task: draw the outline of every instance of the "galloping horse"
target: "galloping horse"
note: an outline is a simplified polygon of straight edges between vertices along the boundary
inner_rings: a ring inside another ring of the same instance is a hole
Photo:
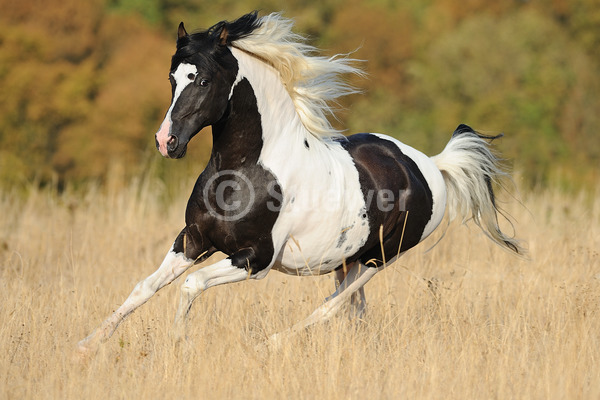
[[[182,327],[192,303],[200,293],[213,286],[250,279],[263,279],[271,269],[294,275],[336,274],[336,291],[306,319],[289,329],[293,332],[330,317],[349,300],[359,316],[366,305],[363,286],[377,273],[434,232],[448,208],[451,218],[472,219],[495,243],[518,254],[523,252],[518,241],[500,231],[492,183],[504,175],[489,144],[494,137],[483,136],[461,123],[441,153],[431,158],[389,136],[371,133],[343,136],[327,119],[333,112],[331,104],[338,98],[356,91],[341,79],[342,74],[363,74],[347,57],[324,58],[292,30],[293,22],[276,13],[260,18],[255,11],[232,22],[223,21],[203,32],[188,34],[182,22],[178,30],[177,49],[172,59],[169,77],[172,88],[172,102],[155,137],[158,150],[167,158],[184,157],[189,140],[206,126],[212,125],[213,145],[210,160],[194,186],[185,214],[185,225],[157,270],[137,284],[125,302],[90,335],[79,342],[79,350],[87,353],[109,338],[125,317],[190,268],[219,250],[228,257],[188,275],[181,287],[181,299],[175,323]]]

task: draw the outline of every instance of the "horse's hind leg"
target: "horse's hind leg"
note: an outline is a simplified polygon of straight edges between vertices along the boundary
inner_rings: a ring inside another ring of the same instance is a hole
[[[296,324],[292,327],[282,332],[275,334],[270,337],[270,345],[278,346],[282,337],[298,332],[313,324],[327,320],[337,312],[343,305],[346,302],[374,276],[380,270],[374,267],[368,267],[357,261],[351,268],[343,282],[339,286],[335,293],[331,296],[306,319]]]
[[[350,296],[350,308],[349,319],[360,319],[363,317],[366,310],[366,298],[364,289],[364,285]],[[353,264],[349,266],[345,266],[335,271],[335,283],[336,291],[338,290],[341,283],[343,282],[350,271]],[[329,296],[328,298],[325,300],[329,300]]]
[[[88,336],[78,343],[78,352],[83,355],[91,353],[95,350],[100,343],[108,339],[114,332],[118,326],[130,313],[143,304],[160,289],[174,280],[194,264],[195,260],[187,258],[182,252],[176,252],[173,245],[169,251],[158,269],[152,274],[138,283],[123,304],[115,311],[95,330]]]

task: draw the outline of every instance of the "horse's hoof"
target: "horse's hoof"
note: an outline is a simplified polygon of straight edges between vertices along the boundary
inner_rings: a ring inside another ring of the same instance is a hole
[[[87,364],[94,355],[97,350],[89,346],[83,341],[78,342],[73,351],[71,355],[71,359],[74,364]]]
[[[284,334],[280,332],[281,333],[277,333],[270,336],[264,345],[270,350],[272,351],[276,351],[280,349],[283,343],[284,335]]]

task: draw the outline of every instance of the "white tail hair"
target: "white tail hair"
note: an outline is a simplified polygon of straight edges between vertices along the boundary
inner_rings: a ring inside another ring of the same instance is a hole
[[[521,246],[519,241],[503,233],[498,224],[498,213],[501,213],[497,206],[492,184],[507,174],[500,168],[500,161],[493,152],[487,140],[492,140],[502,136],[487,136],[479,134],[466,125],[460,124],[443,151],[432,158],[436,165],[443,175],[447,190],[447,202],[450,221],[458,217],[464,222],[471,218],[489,238],[502,247],[518,254],[524,254],[525,250]]]

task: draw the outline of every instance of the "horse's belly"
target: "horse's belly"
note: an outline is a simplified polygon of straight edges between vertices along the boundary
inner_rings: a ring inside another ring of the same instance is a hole
[[[331,272],[356,253],[364,246],[369,234],[369,224],[366,218],[364,203],[359,191],[355,196],[347,196],[357,198],[357,202],[350,202],[336,210],[313,210],[308,213],[295,213],[296,210],[290,210],[288,215],[283,214],[282,218],[289,221],[282,221],[283,225],[293,226],[277,258],[274,268],[283,272],[296,275],[319,275]]]
[[[287,274],[307,276],[316,275],[320,275],[328,273],[332,271],[342,264],[344,258],[337,254],[329,254],[335,252],[325,251],[324,253],[318,254],[307,247],[306,251],[298,246],[297,242],[293,240],[289,240],[285,245],[281,252],[279,257],[273,268]]]

